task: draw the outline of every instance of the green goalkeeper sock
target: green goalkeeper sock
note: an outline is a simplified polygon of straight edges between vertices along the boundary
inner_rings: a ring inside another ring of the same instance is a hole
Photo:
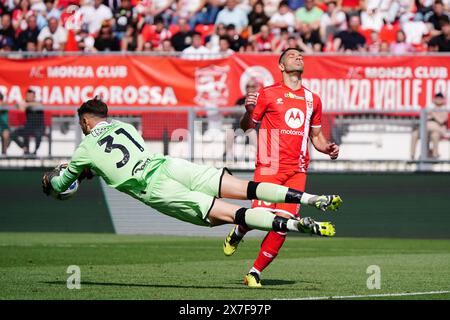
[[[283,186],[271,183],[269,183],[249,181],[247,189],[247,198],[250,200],[256,199],[270,202],[275,203],[298,203],[307,205],[309,199],[315,196],[304,192]]]
[[[293,231],[298,232],[298,221],[293,219],[288,219],[283,217],[279,217],[267,210],[261,209],[254,209],[240,208],[235,215],[235,223],[244,227],[247,229],[256,229],[266,231],[274,231],[279,232]]]

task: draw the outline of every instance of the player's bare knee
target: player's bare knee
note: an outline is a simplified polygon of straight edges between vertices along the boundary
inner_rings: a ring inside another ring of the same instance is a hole
[[[222,179],[221,190],[221,197],[245,200],[247,199],[247,188],[248,182],[244,180],[236,178],[227,172],[226,171]]]

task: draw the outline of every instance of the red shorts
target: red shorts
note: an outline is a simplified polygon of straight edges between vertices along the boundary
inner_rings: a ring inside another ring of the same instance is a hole
[[[281,185],[301,191],[305,191],[306,179],[306,173],[292,168],[280,168],[275,175],[261,175],[260,171],[262,167],[256,167],[254,175],[254,181],[259,182],[266,182],[273,183]],[[260,200],[252,200],[252,208],[268,208],[275,212],[283,213],[288,214],[294,217],[299,217],[300,204],[278,203],[271,203]]]

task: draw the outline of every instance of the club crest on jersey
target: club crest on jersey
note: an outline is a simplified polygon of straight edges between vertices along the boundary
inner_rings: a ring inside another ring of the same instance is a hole
[[[296,108],[291,108],[286,111],[285,116],[285,121],[288,126],[293,129],[297,129],[301,127],[303,124],[305,119],[305,115],[304,114],[300,109]]]
[[[304,100],[304,97],[296,95],[291,92],[289,92],[285,94],[285,97],[288,98],[302,100]]]

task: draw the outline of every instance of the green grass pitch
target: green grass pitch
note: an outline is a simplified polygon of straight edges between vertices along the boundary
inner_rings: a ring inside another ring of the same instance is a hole
[[[326,239],[314,237],[292,237],[288,238],[278,258],[263,274],[263,289],[248,289],[242,283],[243,277],[251,265],[257,253],[261,239],[247,238],[233,257],[225,257],[222,252],[222,238],[208,237],[129,236],[102,234],[22,233],[0,233],[0,299],[165,299],[169,300],[192,299],[218,299],[222,300],[245,299],[289,299],[298,298],[428,292],[450,290],[450,240],[427,240],[340,238]],[[67,290],[66,283],[69,276],[66,272],[69,265],[78,265],[81,271],[81,289]],[[368,290],[366,283],[369,276],[366,272],[369,265],[378,265],[381,271],[381,289]],[[376,299],[450,299],[450,293],[390,297],[380,297]]]

